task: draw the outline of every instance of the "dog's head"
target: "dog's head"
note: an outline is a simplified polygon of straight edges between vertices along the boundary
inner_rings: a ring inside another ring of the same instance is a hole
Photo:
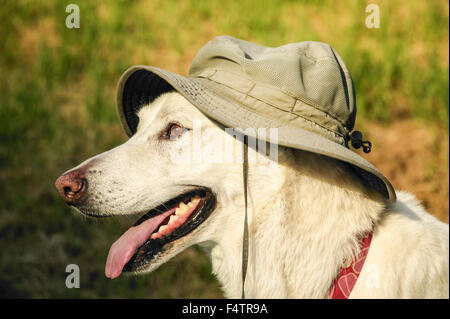
[[[111,246],[106,265],[106,277],[115,278],[123,272],[141,273],[151,271],[184,249],[194,244],[220,241],[224,235],[224,228],[242,225],[243,203],[242,165],[237,159],[241,158],[242,145],[233,134],[228,134],[177,93],[172,92],[162,96],[138,112],[139,122],[136,133],[125,143],[111,150],[91,158],[60,176],[54,184],[66,202],[75,207],[83,214],[93,217],[104,217],[122,215],[136,215],[138,220]]]

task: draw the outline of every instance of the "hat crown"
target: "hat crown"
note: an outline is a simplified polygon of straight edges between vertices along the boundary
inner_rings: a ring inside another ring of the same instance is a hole
[[[245,106],[256,109],[272,117],[277,116],[289,123],[328,137],[341,144],[346,144],[346,135],[353,129],[356,115],[356,105],[352,79],[342,59],[330,45],[322,42],[308,41],[289,44],[274,48],[263,46],[228,36],[220,36],[212,40],[200,49],[192,62],[189,74],[192,77],[203,77],[226,86],[223,94],[232,99],[236,99]],[[259,102],[267,104],[259,107]]]

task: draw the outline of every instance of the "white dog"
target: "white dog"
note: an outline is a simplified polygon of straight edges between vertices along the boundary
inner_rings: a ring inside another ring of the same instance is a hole
[[[278,165],[269,165],[263,160],[249,162],[248,174],[248,215],[249,235],[248,268],[245,290],[246,298],[325,298],[343,262],[358,252],[357,235],[374,229],[373,240],[362,271],[351,294],[350,298],[449,298],[449,227],[427,213],[412,194],[397,191],[397,203],[389,203],[376,192],[367,190],[342,162],[309,152],[280,147],[277,156]],[[134,214],[140,217],[138,223],[125,232],[111,247],[106,264],[106,276],[114,279],[123,272],[144,273],[152,271],[186,248],[195,244],[201,245],[211,258],[213,271],[221,283],[227,297],[237,298],[241,297],[242,245],[244,210],[242,163],[223,161],[230,151],[227,145],[236,145],[231,150],[239,150],[234,137],[216,125],[180,95],[174,92],[165,94],[138,112],[139,124],[136,134],[122,145],[92,158],[66,173],[57,180],[56,185],[66,201],[86,215],[97,217]],[[201,139],[201,147],[190,147],[197,138]],[[203,134],[196,136],[195,129],[196,124]],[[257,151],[249,148],[249,159]]]

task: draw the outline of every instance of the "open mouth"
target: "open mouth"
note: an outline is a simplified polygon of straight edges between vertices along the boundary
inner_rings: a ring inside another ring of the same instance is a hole
[[[215,197],[209,189],[198,189],[179,196],[151,210],[139,219],[133,227],[129,228],[111,247],[107,259],[105,270],[106,277],[113,279],[117,277],[123,272],[134,272],[144,268],[154,257],[164,250],[165,245],[187,235],[207,219],[215,207],[216,201]]]

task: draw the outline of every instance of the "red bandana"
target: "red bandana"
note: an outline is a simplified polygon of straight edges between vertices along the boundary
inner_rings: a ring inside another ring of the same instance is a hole
[[[331,299],[348,299],[356,282],[361,271],[368,253],[372,238],[372,232],[371,232],[364,238],[363,238],[360,244],[361,245],[361,249],[356,259],[351,261],[351,263],[347,268],[343,268],[333,283],[329,291],[328,298]]]

